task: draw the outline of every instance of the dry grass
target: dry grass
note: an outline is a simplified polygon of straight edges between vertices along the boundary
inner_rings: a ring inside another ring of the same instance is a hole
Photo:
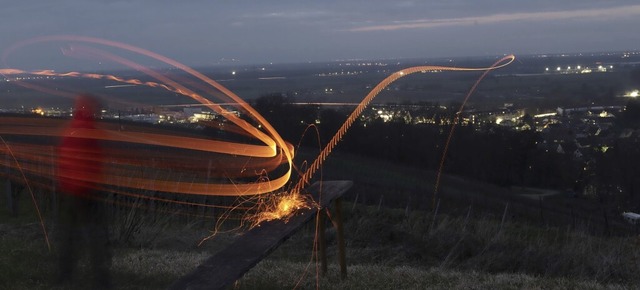
[[[313,264],[307,274],[303,271],[308,265],[304,263],[293,263],[282,261],[272,261],[266,260],[259,264],[237,283],[235,289],[310,289],[318,288],[323,289],[627,289],[625,285],[605,284],[577,279],[557,278],[552,279],[522,274],[490,274],[474,271],[462,271],[433,268],[426,269],[408,266],[387,266],[375,264],[368,264],[350,265],[348,269],[348,277],[344,281],[340,279],[339,269],[335,265],[330,266],[326,276],[318,278]]]
[[[196,248],[197,236],[192,229],[188,234],[182,229],[174,229],[169,233],[182,237],[182,239],[172,239],[169,243],[161,240],[158,247],[146,248],[114,247],[111,271],[116,289],[162,289],[196,267],[220,247],[227,243],[228,238],[222,237],[218,240],[219,244],[211,244],[201,248]],[[18,226],[4,225],[0,224],[0,279],[0,289],[48,289],[52,288],[56,264],[55,247],[53,252],[49,252],[41,239],[39,230],[36,225]],[[55,289],[90,289],[92,285],[89,277],[91,267],[86,254],[86,247],[81,247],[82,257],[77,265],[73,283]]]
[[[609,237],[593,236],[581,230],[563,228],[534,226],[523,223],[500,222],[500,220],[487,217],[476,218],[438,216],[433,228],[429,228],[433,216],[424,212],[415,212],[406,217],[403,210],[387,210],[379,212],[373,207],[355,209],[347,223],[347,231],[352,233],[348,244],[362,252],[362,259],[367,258],[392,266],[415,265],[447,269],[493,273],[521,273],[539,277],[593,280],[603,283],[621,283],[631,285],[640,285],[640,276],[636,274],[640,269],[640,240],[636,237]]]
[[[636,237],[607,237],[593,236],[579,229],[541,227],[523,223],[506,221],[487,215],[462,213],[458,216],[439,214],[433,223],[433,213],[362,206],[345,203],[344,208],[347,244],[348,280],[342,281],[335,263],[335,231],[330,227],[327,234],[329,247],[328,254],[331,264],[327,276],[318,278],[315,264],[311,263],[314,232],[311,226],[291,238],[265,260],[249,272],[236,285],[238,289],[294,289],[297,284],[300,289],[377,289],[638,289],[640,284],[640,240]],[[159,233],[153,241],[129,245],[122,243],[114,249],[112,272],[116,289],[154,289],[163,288],[190,271],[233,239],[233,235],[222,235],[198,248],[197,242],[208,233],[205,228],[165,222],[143,226],[139,232],[142,236]],[[20,217],[10,218],[0,202],[0,289],[50,289],[56,257],[46,249],[39,226],[31,212],[25,210]],[[89,264],[85,259],[80,263],[76,283],[63,289],[90,289]]]

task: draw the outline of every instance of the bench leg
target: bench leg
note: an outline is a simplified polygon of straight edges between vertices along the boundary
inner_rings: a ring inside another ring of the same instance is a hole
[[[341,277],[343,280],[347,278],[346,259],[345,249],[344,230],[341,205],[341,198],[337,198],[334,202],[335,210],[335,217],[338,247],[339,261],[341,273]]]
[[[326,215],[323,209],[320,209],[317,214],[318,230],[317,234],[318,242],[318,250],[319,258],[321,265],[321,272],[323,276],[326,275],[327,269],[326,243],[325,232],[326,228],[326,224],[325,219]]]

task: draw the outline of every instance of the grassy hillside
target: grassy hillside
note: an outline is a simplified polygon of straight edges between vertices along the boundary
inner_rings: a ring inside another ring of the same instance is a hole
[[[319,287],[323,289],[574,289],[624,289],[640,287],[640,239],[633,235],[604,236],[591,230],[590,224],[579,222],[563,226],[537,222],[517,217],[525,207],[507,206],[507,214],[503,215],[510,192],[505,189],[452,177],[446,177],[441,207],[437,214],[430,208],[432,179],[427,172],[347,155],[331,159],[324,169],[324,179],[354,179],[356,183],[343,204],[347,250],[348,278],[341,282],[337,266],[335,232],[329,225],[327,235],[330,266],[326,277],[318,276],[313,247],[315,230],[312,224],[305,227],[236,283],[236,289],[293,289],[297,285],[304,289]],[[213,221],[193,222],[180,219],[163,219],[156,222],[146,222],[131,244],[114,242],[112,272],[116,289],[161,289],[193,269],[206,258],[230,243],[239,232],[222,234],[198,248],[197,243],[209,233]],[[4,196],[0,200],[0,289],[50,289],[55,266],[55,253],[48,251],[28,196],[23,195],[20,215],[12,216],[7,212]],[[81,289],[90,287],[90,265],[85,257],[80,264],[74,284],[57,289]],[[480,197],[476,202],[459,198],[444,198],[448,193]],[[49,234],[55,231],[52,220],[46,215]],[[112,229],[116,229],[123,219],[114,219]],[[495,207],[485,205],[492,202],[498,203]],[[0,179],[0,190],[5,187]]]
[[[414,212],[407,216],[404,211],[373,207],[357,206],[351,211],[352,204],[345,204],[346,216],[348,279],[340,281],[336,258],[335,233],[330,227],[328,234],[330,267],[326,277],[318,276],[313,249],[314,231],[311,225],[290,239],[237,283],[238,289],[293,289],[298,282],[303,289],[314,288],[317,282],[322,289],[441,289],[445,288],[508,289],[617,289],[634,288],[640,285],[638,272],[640,254],[638,238],[604,238],[591,236],[576,230],[534,227],[487,218],[469,218],[438,215],[432,229],[430,214],[425,212]],[[165,228],[165,233],[154,242],[143,247],[115,246],[112,271],[117,289],[154,289],[163,288],[192,269],[231,240],[233,235],[223,235],[199,248],[194,245],[205,232],[204,228],[176,227]],[[0,289],[49,289],[56,258],[47,251],[37,225],[33,223],[19,225],[3,223],[0,229]],[[83,259],[78,270],[78,278],[75,283],[62,289],[84,288],[91,285],[87,275],[90,268],[87,260]]]

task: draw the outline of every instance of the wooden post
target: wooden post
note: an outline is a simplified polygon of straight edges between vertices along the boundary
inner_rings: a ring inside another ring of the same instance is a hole
[[[354,211],[358,200],[359,194],[356,194],[356,196],[354,200],[353,205],[351,209],[352,213]]]
[[[509,203],[508,201],[505,207],[502,219],[499,230],[499,234],[501,232],[505,221],[508,209]]]
[[[57,220],[59,215],[59,196],[57,190],[57,173],[56,169],[57,163],[56,161],[55,150],[53,146],[49,147],[50,154],[50,158],[49,165],[50,163],[51,189],[50,193],[51,197],[51,204],[52,214],[53,220]]]
[[[203,195],[202,199],[201,214],[202,225],[205,225],[206,221],[207,207],[208,201],[208,197],[207,195]],[[208,185],[210,184],[210,180],[212,167],[212,161],[211,158],[208,162],[207,171],[206,184]]]
[[[428,231],[430,234],[433,229],[434,228],[437,215],[439,208],[440,203],[440,199],[438,199],[437,202],[433,217],[432,222]]]
[[[606,236],[610,236],[611,233],[609,227],[608,217],[605,209],[603,207],[604,224],[604,235]]]
[[[5,184],[5,189],[4,189],[7,199],[7,204],[9,212],[13,213],[13,204],[11,186],[10,169],[11,165],[11,161],[9,155],[6,155],[5,159],[6,161],[7,166],[5,168],[5,172],[7,176]]]
[[[325,233],[326,227],[325,216],[324,209],[320,209],[317,214],[318,230],[318,252],[319,258],[321,265],[321,272],[323,276],[326,275],[327,269],[326,243]]]
[[[411,202],[411,198],[410,196],[407,202],[407,204],[405,208],[405,217],[408,217],[409,215],[409,209]]]
[[[467,216],[466,214],[465,220],[462,231],[465,232],[470,216],[472,207],[472,205],[470,205],[468,209]]]
[[[347,278],[346,259],[345,249],[344,232],[341,204],[341,197],[338,197],[334,202],[335,209],[336,227],[338,247],[339,261],[341,272],[341,277],[343,280]]]
[[[7,177],[5,184],[4,192],[5,192],[7,200],[7,209],[11,214],[13,211],[13,204],[11,188],[11,180],[8,178]]]
[[[540,217],[541,225],[544,225],[543,207],[542,204],[542,198],[543,197],[539,196],[539,201]]]

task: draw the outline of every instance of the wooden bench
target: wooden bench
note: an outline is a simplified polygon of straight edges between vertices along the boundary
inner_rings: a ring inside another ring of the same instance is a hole
[[[192,272],[182,277],[172,284],[169,288],[173,290],[184,289],[225,289],[231,285],[281,244],[315,217],[318,212],[317,208],[300,210],[286,222],[279,220],[263,223],[245,233],[227,247],[206,260]],[[346,268],[340,198],[352,185],[352,181],[325,181],[321,183],[317,182],[310,186],[307,190],[323,210],[329,206],[331,201],[335,201],[336,211],[334,218],[336,226],[340,262],[342,277],[346,277]],[[326,254],[324,236],[324,220],[323,217],[320,221],[319,248],[319,253],[323,271],[326,272]],[[325,215],[321,211],[320,218]]]

